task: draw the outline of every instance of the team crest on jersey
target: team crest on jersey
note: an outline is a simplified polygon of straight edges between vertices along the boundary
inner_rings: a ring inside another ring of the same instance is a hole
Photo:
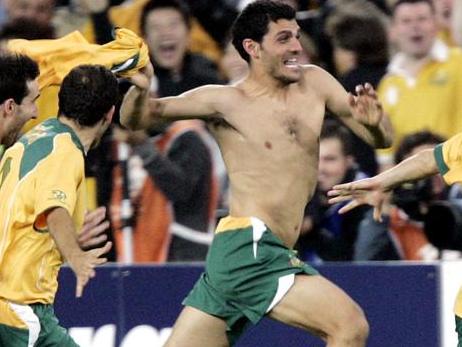
[[[295,267],[302,267],[304,263],[299,258],[295,256],[291,256],[290,259],[290,264]]]
[[[51,199],[53,200],[57,200],[63,203],[65,202],[67,197],[66,193],[60,190],[52,190],[52,195]]]

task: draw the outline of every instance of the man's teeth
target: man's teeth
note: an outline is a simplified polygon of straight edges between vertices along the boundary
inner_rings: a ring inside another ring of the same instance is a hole
[[[298,65],[298,63],[297,59],[290,59],[288,60],[287,60],[283,63],[286,65],[295,66],[293,65]]]

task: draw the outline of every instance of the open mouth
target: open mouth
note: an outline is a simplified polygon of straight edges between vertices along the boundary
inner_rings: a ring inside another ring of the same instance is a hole
[[[159,51],[162,55],[166,55],[169,56],[174,54],[177,50],[177,45],[174,43],[161,43],[159,46]]]
[[[300,64],[296,58],[292,58],[290,59],[284,60],[284,65],[289,68],[298,68]]]
[[[411,37],[411,41],[412,43],[419,44],[423,42],[424,38],[424,36],[422,35],[414,35],[412,36]]]

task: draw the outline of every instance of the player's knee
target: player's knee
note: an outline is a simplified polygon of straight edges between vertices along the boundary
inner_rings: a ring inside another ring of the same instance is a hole
[[[353,311],[356,311],[351,314],[348,320],[345,334],[344,338],[355,346],[364,346],[369,334],[369,325],[363,311],[359,307]]]
[[[336,341],[341,343],[346,346],[364,346],[369,334],[369,325],[365,316],[363,312],[358,306],[352,309],[340,320],[339,325],[333,334],[332,339]]]

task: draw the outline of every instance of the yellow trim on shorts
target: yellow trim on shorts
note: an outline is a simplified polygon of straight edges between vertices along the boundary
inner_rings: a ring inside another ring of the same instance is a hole
[[[0,324],[2,324],[11,327],[22,329],[28,329],[28,327],[23,320],[21,320],[17,314],[11,309],[8,302],[4,299],[0,299]]]
[[[215,233],[218,233],[233,230],[240,229],[244,229],[250,227],[252,224],[251,219],[248,217],[234,217],[228,216],[226,217],[221,219],[216,228]]]

